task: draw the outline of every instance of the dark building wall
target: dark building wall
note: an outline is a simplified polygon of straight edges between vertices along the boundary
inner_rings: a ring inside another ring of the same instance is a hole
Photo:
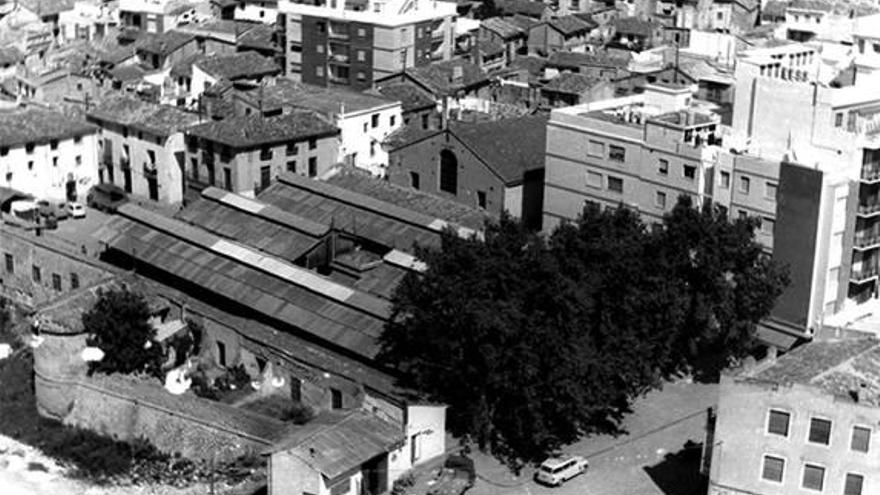
[[[353,89],[360,90],[367,89],[372,87],[374,77],[373,70],[373,46],[374,42],[373,29],[372,25],[353,22],[349,24],[350,42],[350,82]],[[363,54],[364,60],[359,60],[359,53]],[[359,76],[360,72],[365,76],[362,80]]]
[[[532,170],[525,173],[523,185],[522,210],[522,220],[526,227],[538,231],[542,230],[543,208],[544,178],[545,169]]]
[[[822,172],[791,163],[783,162],[780,167],[780,176],[777,200],[777,219],[774,231],[774,259],[789,266],[790,284],[782,294],[772,312],[772,316],[802,326],[807,326],[813,274],[813,267],[816,254],[816,239],[822,187]]]
[[[391,182],[406,187],[412,187],[411,173],[417,173],[419,177],[419,189],[425,192],[449,198],[471,207],[478,207],[478,192],[483,191],[486,195],[486,209],[497,216],[504,209],[504,183],[483,162],[466,148],[458,139],[446,132],[439,132],[433,136],[389,153],[388,177]],[[453,152],[458,162],[457,191],[455,195],[440,190],[440,156],[442,149]]]
[[[431,63],[432,28],[432,21],[427,21],[425,22],[414,24],[415,36],[414,41],[415,57],[414,62],[416,66],[427,65]]]
[[[309,16],[303,16],[301,21],[302,37],[302,49],[301,78],[303,82],[323,86],[327,86],[327,35],[328,23],[326,19]],[[324,53],[318,53],[319,46],[323,47]],[[318,75],[318,67],[322,70],[322,75]]]

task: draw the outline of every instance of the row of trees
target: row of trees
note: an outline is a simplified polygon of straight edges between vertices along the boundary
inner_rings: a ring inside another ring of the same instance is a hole
[[[751,350],[756,323],[768,314],[787,282],[786,271],[771,260],[754,239],[755,219],[729,220],[722,210],[710,207],[698,209],[684,196],[658,227],[648,230],[637,214],[626,208],[601,211],[598,207],[587,208],[577,222],[560,225],[549,237],[531,233],[509,217],[487,227],[483,241],[444,235],[440,251],[420,250],[417,255],[428,264],[427,272],[406,277],[395,294],[393,318],[383,333],[381,358],[400,369],[404,384],[450,406],[449,425],[455,434],[476,440],[479,446],[512,463],[534,461],[585,434],[616,431],[633,398],[658,385],[669,375],[686,372],[700,379],[713,379],[722,368]]]

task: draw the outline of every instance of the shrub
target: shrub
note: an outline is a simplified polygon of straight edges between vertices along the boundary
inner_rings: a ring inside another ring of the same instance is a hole
[[[311,407],[300,403],[293,404],[283,412],[281,417],[282,421],[289,421],[299,425],[306,424],[314,418],[315,414]]]
[[[391,492],[392,495],[404,495],[407,491],[407,489],[415,485],[415,475],[411,472],[407,472],[398,479],[394,481]]]

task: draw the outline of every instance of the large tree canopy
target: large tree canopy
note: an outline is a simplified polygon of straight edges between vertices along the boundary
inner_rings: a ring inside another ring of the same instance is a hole
[[[449,422],[452,432],[473,439],[509,462],[533,461],[589,432],[615,431],[633,399],[672,373],[688,371],[705,378],[751,349],[756,322],[767,315],[787,281],[784,271],[768,258],[753,238],[755,222],[748,220],[729,221],[720,211],[710,207],[698,210],[684,197],[658,228],[647,229],[637,214],[625,208],[606,210],[587,208],[577,222],[560,225],[548,238],[529,232],[509,217],[487,226],[483,240],[460,238],[451,233],[444,234],[440,250],[418,250],[418,256],[428,264],[425,273],[407,275],[394,295],[394,315],[383,333],[381,358],[400,370],[404,384],[450,405]]]
[[[157,376],[161,375],[162,351],[159,345],[154,341],[156,332],[149,322],[150,312],[148,304],[141,295],[123,288],[119,289],[100,291],[98,299],[93,307],[82,315],[82,321],[85,331],[89,334],[87,344],[101,349],[105,355],[101,361],[90,363],[90,372],[98,371],[105,373],[125,373],[146,372]]]

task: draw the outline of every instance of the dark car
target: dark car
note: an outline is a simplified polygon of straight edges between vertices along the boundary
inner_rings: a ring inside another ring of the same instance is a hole
[[[62,201],[40,200],[37,203],[41,216],[48,218],[49,217],[53,217],[58,220],[62,220],[68,218],[69,215],[66,203]]]
[[[103,183],[92,187],[87,196],[87,206],[107,212],[113,213],[120,206],[128,201],[125,191],[119,187],[112,184]]]
[[[437,477],[428,492],[428,495],[462,495],[474,485],[476,474],[473,460],[463,455],[450,455],[446,460]]]

